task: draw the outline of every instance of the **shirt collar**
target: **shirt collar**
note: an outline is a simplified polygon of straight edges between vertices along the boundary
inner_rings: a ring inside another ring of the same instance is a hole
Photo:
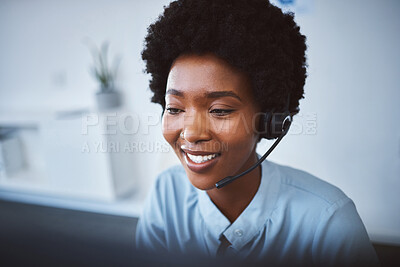
[[[215,239],[219,239],[222,233],[230,243],[232,248],[236,250],[239,250],[256,236],[264,226],[266,222],[271,216],[272,212],[274,209],[279,190],[280,180],[279,174],[275,166],[266,160],[261,164],[261,182],[257,191],[251,202],[235,221],[231,224],[227,218],[223,215],[211,200],[206,192],[201,190],[197,189],[199,197],[199,207],[204,221],[209,231]]]
[[[208,195],[204,190],[197,189],[199,201],[200,212],[206,225],[208,230],[216,240],[219,240],[220,235],[230,226],[230,222],[219,210],[211,200]]]

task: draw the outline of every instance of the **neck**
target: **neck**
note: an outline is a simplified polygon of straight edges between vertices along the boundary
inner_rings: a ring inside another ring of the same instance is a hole
[[[259,166],[249,173],[239,178],[233,182],[220,189],[215,188],[207,191],[207,193],[212,201],[231,223],[234,222],[250,203],[257,191],[259,187],[261,180],[261,167]],[[255,153],[250,159],[243,169],[238,172],[239,173],[247,169],[257,162],[257,157]]]

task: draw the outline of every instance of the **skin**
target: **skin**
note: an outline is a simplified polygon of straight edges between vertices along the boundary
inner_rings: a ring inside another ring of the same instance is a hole
[[[165,100],[166,106],[162,121],[162,127],[164,138],[174,149],[184,168],[191,183],[196,187],[202,190],[206,190],[210,198],[223,214],[232,222],[241,214],[251,201],[258,189],[261,178],[261,171],[260,167],[230,184],[220,189],[215,188],[215,183],[227,176],[238,174],[252,166],[257,160],[255,148],[258,140],[258,135],[253,126],[257,122],[256,115],[260,110],[256,104],[249,80],[245,73],[238,70],[223,60],[211,54],[204,55],[184,55],[177,58],[172,66],[168,77]],[[191,151],[204,151],[218,154],[212,166],[203,170],[193,170],[188,165],[186,156],[182,148]],[[182,132],[184,139],[180,136]]]

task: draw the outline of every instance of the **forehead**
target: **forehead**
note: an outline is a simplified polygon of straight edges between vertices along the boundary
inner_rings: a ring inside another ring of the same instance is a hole
[[[167,91],[171,89],[177,90],[191,96],[201,96],[208,92],[223,91],[232,91],[241,98],[245,99],[249,99],[253,97],[249,79],[247,75],[235,68],[225,61],[211,54],[201,56],[197,55],[185,55],[176,59],[171,68],[167,82]]]

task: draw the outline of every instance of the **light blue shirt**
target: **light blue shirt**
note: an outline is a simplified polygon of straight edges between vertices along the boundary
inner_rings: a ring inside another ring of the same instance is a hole
[[[158,176],[148,198],[142,215],[139,220],[136,233],[136,244],[139,249],[185,253],[197,252],[211,256],[216,256],[218,248],[226,255],[233,255],[252,260],[265,260],[273,264],[281,264],[294,263],[298,265],[319,266],[353,265],[373,266],[378,265],[377,257],[353,202],[339,189],[305,172],[292,168],[276,164],[266,160],[261,164],[262,178],[259,188],[251,202],[237,219],[232,224],[216,207],[205,192],[196,188],[190,183],[182,166],[172,167]]]

